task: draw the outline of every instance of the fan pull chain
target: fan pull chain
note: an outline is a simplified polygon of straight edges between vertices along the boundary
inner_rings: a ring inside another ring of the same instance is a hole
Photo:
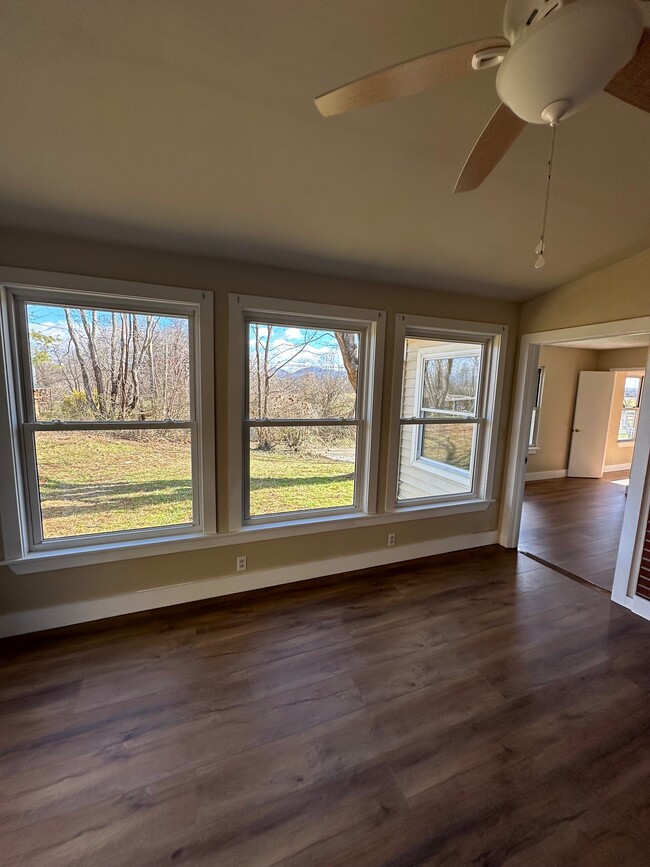
[[[552,133],[548,167],[548,176],[547,181],[542,228],[540,240],[535,250],[537,257],[535,261],[535,268],[538,270],[544,267],[546,263],[544,255],[546,248],[545,241],[548,211],[553,165],[556,135],[558,123],[556,122],[551,123]]]

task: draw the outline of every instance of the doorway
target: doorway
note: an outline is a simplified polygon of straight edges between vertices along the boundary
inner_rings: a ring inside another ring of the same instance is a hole
[[[593,341],[575,341],[540,346],[537,386],[533,411],[519,545],[520,550],[611,593],[623,521],[648,352],[648,338],[640,336],[626,341],[614,337]]]
[[[500,539],[505,547],[514,547],[566,575],[589,585],[634,609],[640,519],[649,499],[644,491],[650,439],[650,404],[643,396],[650,341],[650,319],[595,325],[524,336],[522,347]],[[646,328],[634,332],[636,323]]]

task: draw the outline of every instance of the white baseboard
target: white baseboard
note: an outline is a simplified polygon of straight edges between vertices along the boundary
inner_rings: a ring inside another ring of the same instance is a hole
[[[631,462],[625,463],[612,465],[608,465],[604,467],[604,473],[623,471],[629,470],[631,467]]]
[[[567,477],[567,468],[562,470],[558,470],[546,471],[527,473],[525,479],[527,481],[532,481],[562,478]]]
[[[327,560],[316,561],[298,565],[178,584],[107,597],[0,615],[0,637],[8,637],[184,603],[212,598],[320,577],[451,552],[497,544],[498,531],[489,531],[379,550]]]
[[[633,613],[649,621],[650,621],[650,601],[635,594],[632,598],[625,595],[621,596],[614,591],[612,595],[612,601],[628,609]]]

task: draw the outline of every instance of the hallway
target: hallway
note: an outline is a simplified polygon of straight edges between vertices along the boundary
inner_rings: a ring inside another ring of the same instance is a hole
[[[565,478],[530,482],[526,483],[519,548],[606,590],[611,592],[625,504],[626,484],[620,484],[629,478],[629,471],[606,474],[602,479]]]

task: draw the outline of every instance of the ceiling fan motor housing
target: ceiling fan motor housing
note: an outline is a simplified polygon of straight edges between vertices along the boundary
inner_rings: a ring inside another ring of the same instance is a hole
[[[501,99],[514,113],[527,122],[541,124],[557,122],[579,111],[600,93],[618,71],[630,61],[636,52],[643,33],[643,19],[636,0],[507,0],[504,21],[504,32],[512,45],[499,69],[497,77],[497,90]]]

